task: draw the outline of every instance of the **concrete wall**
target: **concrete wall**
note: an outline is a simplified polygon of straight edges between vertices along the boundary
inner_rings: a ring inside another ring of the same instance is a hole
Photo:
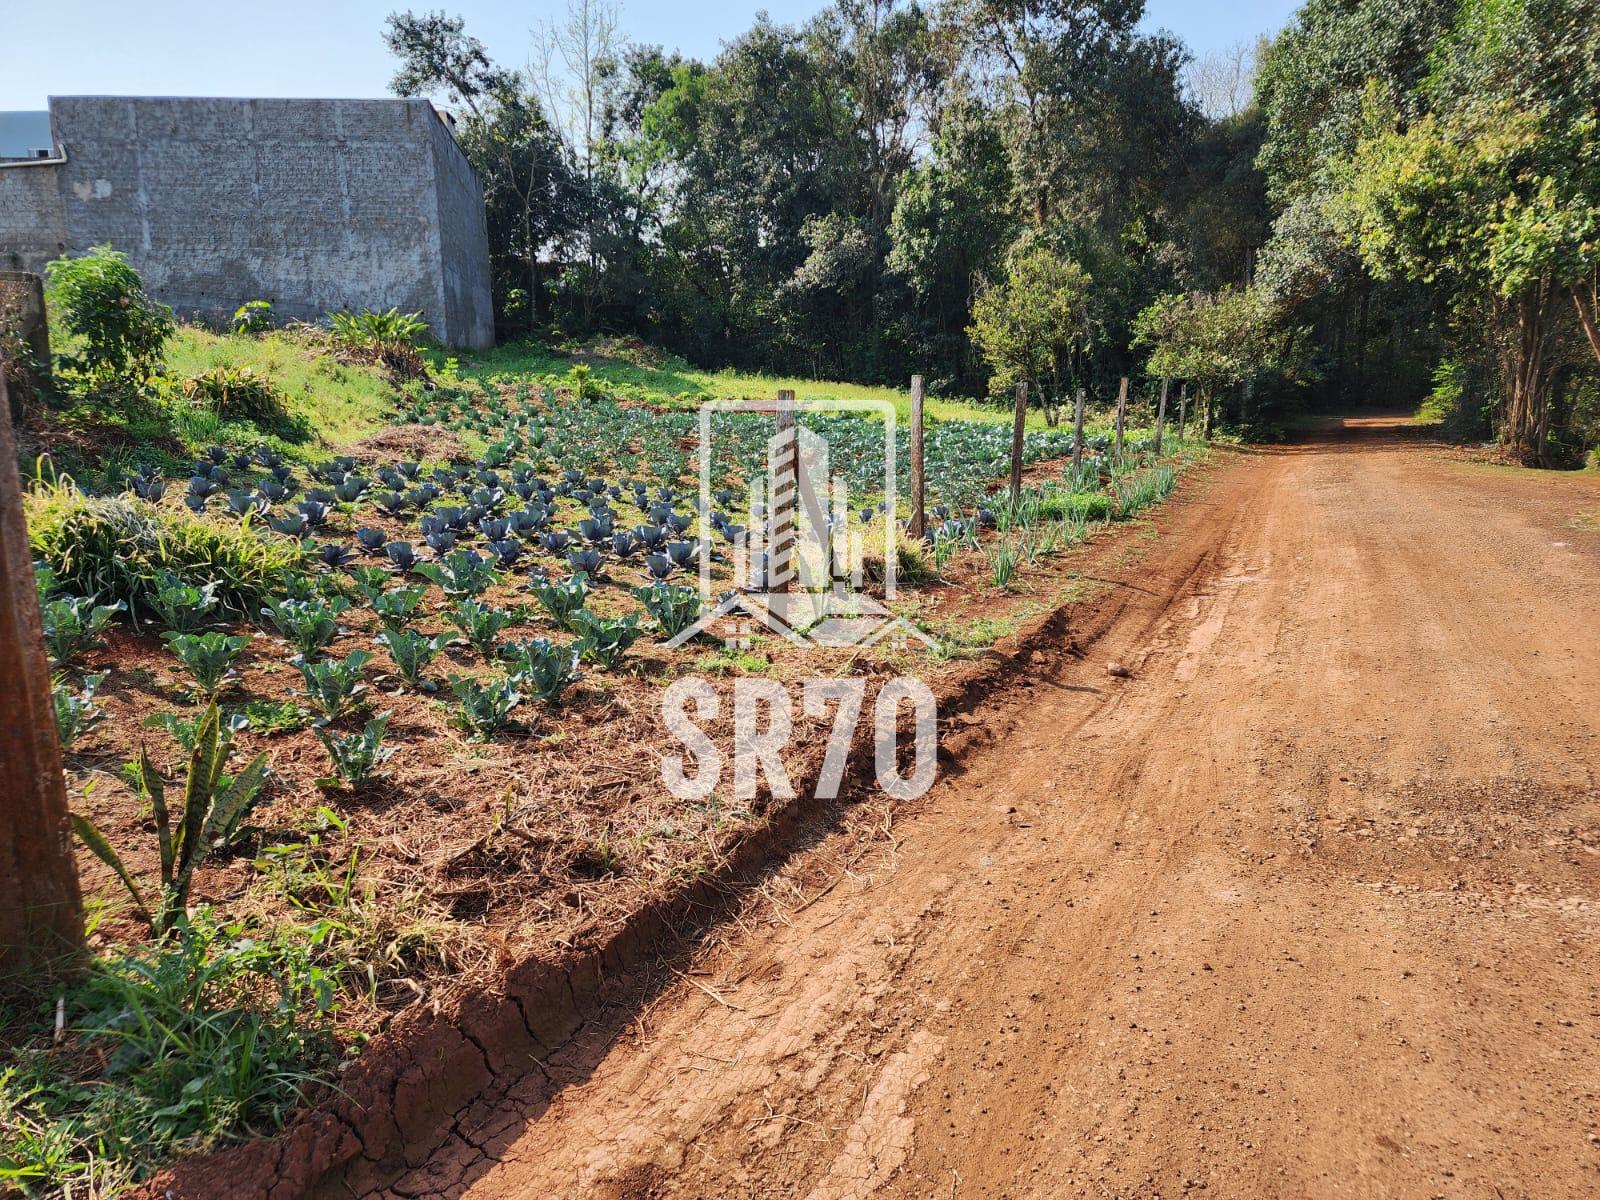
[[[477,179],[428,103],[421,100],[265,100],[63,97],[50,102],[55,135],[67,161],[54,170],[67,243],[75,253],[106,241],[128,254],[152,292],[183,316],[224,321],[245,300],[269,299],[276,318],[316,319],[339,308],[421,310],[439,340],[462,347],[492,343],[487,249]],[[0,209],[0,258],[21,233]],[[0,170],[0,175],[51,170],[34,167]],[[34,226],[49,226],[47,215],[34,218]]]
[[[436,119],[432,124],[431,145],[439,213],[444,302],[448,326],[456,332],[459,344],[475,347],[492,346],[494,339],[494,316],[488,272],[489,253],[485,210],[480,182],[444,124]]]
[[[45,263],[65,252],[68,240],[58,177],[58,165],[0,164],[0,270],[41,271]]]

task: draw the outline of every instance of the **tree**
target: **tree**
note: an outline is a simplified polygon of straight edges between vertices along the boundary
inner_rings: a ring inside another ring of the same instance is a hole
[[[436,13],[420,15],[407,12],[390,15],[384,41],[402,62],[390,85],[397,95],[442,95],[467,110],[457,122],[457,140],[483,185],[497,311],[504,317],[518,319],[530,333],[540,327],[540,261],[547,248],[571,231],[579,199],[565,148],[522,73],[495,68],[481,42],[465,33],[463,20]]]
[[[1572,0],[1467,0],[1422,89],[1429,112],[1409,120],[1377,89],[1367,91],[1366,124],[1338,213],[1367,266],[1381,278],[1400,277],[1440,288],[1453,301],[1459,322],[1486,314],[1505,389],[1501,441],[1526,464],[1547,462],[1551,387],[1570,350],[1562,326],[1574,315],[1598,361],[1600,337],[1593,306],[1600,251],[1600,45],[1589,5]]]
[[[1002,391],[1026,381],[1052,427],[1058,424],[1062,405],[1083,376],[1087,357],[1094,346],[1098,328],[1088,305],[1091,279],[1076,262],[1064,257],[1042,240],[1035,239],[1019,244],[1008,257],[1004,278],[981,293],[974,305],[970,334],[994,372],[992,385]]]

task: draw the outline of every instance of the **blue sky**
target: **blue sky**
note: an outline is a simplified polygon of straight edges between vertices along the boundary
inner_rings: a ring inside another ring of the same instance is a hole
[[[565,0],[270,0],[258,4],[204,0],[55,0],[45,3],[5,0],[4,69],[0,73],[0,109],[42,109],[49,94],[104,94],[355,97],[385,95],[393,65],[378,36],[386,15],[398,8],[442,8],[466,16],[468,30],[485,42],[494,58],[509,65],[527,59],[530,27],[565,10]],[[781,24],[801,20],[822,7],[820,0],[770,0],[755,4],[710,0],[681,0],[668,4],[623,1],[623,24],[632,40],[663,45],[699,57],[713,56],[721,42],[743,31],[762,7]],[[1297,5],[1291,0],[1149,0],[1148,24],[1173,29],[1197,52],[1222,47],[1280,27]]]

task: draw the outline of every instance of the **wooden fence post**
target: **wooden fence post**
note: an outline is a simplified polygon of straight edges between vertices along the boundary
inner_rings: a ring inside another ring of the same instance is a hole
[[[0,721],[0,989],[80,949],[83,941],[82,905],[67,816],[68,809],[49,678],[44,652],[37,589],[22,507],[21,487],[4,372],[0,368],[0,676],[7,696],[5,720]]]
[[[1027,382],[1019,382],[1016,387],[1010,466],[1010,494],[1013,510],[1019,504],[1022,481],[1022,466],[1028,387]]]
[[[767,563],[765,586],[767,592],[779,593],[791,591],[796,569],[794,561],[797,535],[796,509],[799,480],[799,452],[794,391],[778,390],[773,438],[777,444],[776,456],[769,464]]]
[[[909,530],[914,541],[924,538],[926,533],[924,442],[924,380],[922,375],[914,374],[911,379],[910,401],[911,417],[910,451],[911,491],[912,509]]]
[[[1154,448],[1157,458],[1161,455],[1170,383],[1170,379],[1164,377],[1161,387],[1154,443]]]
[[[1081,472],[1084,444],[1085,402],[1085,391],[1081,387],[1076,390],[1075,401],[1073,466],[1074,470],[1073,487],[1077,488]]]
[[[1115,451],[1119,467],[1123,460],[1126,414],[1129,385],[1128,377],[1122,377],[1120,382],[1116,413],[1115,432]]]

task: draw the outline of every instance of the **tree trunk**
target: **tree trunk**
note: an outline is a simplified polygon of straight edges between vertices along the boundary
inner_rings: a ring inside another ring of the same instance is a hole
[[[21,489],[3,373],[0,369],[0,680],[6,681],[7,717],[0,725],[0,990],[71,955],[83,945],[81,898],[67,821],[67,805],[48,672],[44,655],[37,591],[21,503]]]
[[[1570,292],[1584,332],[1596,359],[1600,361],[1600,316],[1596,313],[1600,305],[1600,272],[1589,280],[1571,287]]]
[[[1496,304],[1501,366],[1506,394],[1505,410],[1500,442],[1522,463],[1529,466],[1547,465],[1546,445],[1548,430],[1550,385],[1557,365],[1553,351],[1557,325],[1554,316],[1556,290],[1547,278],[1530,288],[1508,304]]]

